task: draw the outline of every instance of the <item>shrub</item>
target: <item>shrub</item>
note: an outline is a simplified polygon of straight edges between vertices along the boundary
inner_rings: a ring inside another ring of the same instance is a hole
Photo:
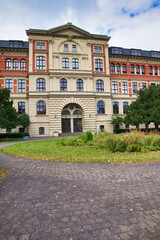
[[[119,152],[117,151],[121,152],[124,152],[125,150],[125,148],[123,144],[119,139],[114,136],[110,136],[112,137],[108,137],[107,142],[107,147],[110,151],[115,152]]]
[[[131,144],[127,146],[126,150],[129,152],[140,152],[142,148],[140,145],[136,144]]]
[[[23,138],[23,136],[29,136],[29,134],[27,133],[0,133],[0,139],[9,138]]]

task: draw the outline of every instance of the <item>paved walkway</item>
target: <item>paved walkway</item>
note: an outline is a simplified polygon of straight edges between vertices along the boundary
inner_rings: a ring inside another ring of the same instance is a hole
[[[133,240],[143,239],[160,240],[160,163],[137,164],[115,165],[90,165],[50,162],[34,160],[29,160],[11,157],[0,154],[0,166],[9,170],[9,172],[2,181],[0,179],[0,204],[1,208],[0,219],[0,240],[101,240]]]

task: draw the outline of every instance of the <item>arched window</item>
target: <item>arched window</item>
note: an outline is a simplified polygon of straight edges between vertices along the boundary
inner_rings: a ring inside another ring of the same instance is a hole
[[[18,61],[19,60],[15,59],[13,61],[13,69],[16,70],[18,69]]]
[[[6,63],[5,61],[6,65],[5,63],[6,67],[5,65],[6,70],[10,70],[11,68],[11,60],[10,59],[6,59]]]
[[[26,65],[25,67],[26,63],[26,62],[23,58],[20,62],[20,68],[21,70],[25,70]]]
[[[149,66],[149,74],[152,75],[153,75],[153,71],[152,66]]]
[[[70,115],[70,112],[67,110],[63,110],[62,115]]]
[[[136,65],[136,74],[140,74],[140,70],[139,65]]]
[[[130,70],[131,74],[134,74],[134,65],[130,65]]]
[[[123,111],[124,115],[126,112],[125,112],[128,105],[128,102],[123,102]]]
[[[45,134],[45,130],[44,127],[40,127],[39,130],[39,135],[44,135]]]
[[[158,75],[157,68],[157,66],[155,66],[154,69],[154,75]]]
[[[72,61],[72,69],[74,70],[78,70],[79,68],[79,60],[77,58],[73,58]]]
[[[77,79],[77,91],[83,91],[83,80],[81,79]]]
[[[69,69],[69,59],[67,58],[63,58],[62,61],[62,68],[65,69]]]
[[[116,73],[121,73],[120,66],[120,64],[116,64]]]
[[[19,114],[25,113],[25,102],[19,102],[18,105],[18,110]]]
[[[141,74],[143,74],[144,76],[145,72],[145,68],[143,64],[141,67]]]
[[[119,114],[119,106],[118,102],[113,102],[113,114]]]
[[[105,106],[103,101],[98,101],[97,104],[97,114],[104,114],[105,112]]]
[[[110,65],[110,69],[111,73],[115,73],[115,68],[114,63],[111,63]]]
[[[100,59],[95,59],[95,71],[101,71],[99,72],[103,71],[103,61]]]
[[[104,92],[104,82],[101,80],[97,80],[96,83],[96,92]]]
[[[126,73],[126,65],[124,63],[122,66],[122,73]]]
[[[63,77],[60,81],[60,90],[63,91],[67,91],[67,80],[64,78]]]
[[[39,101],[37,104],[37,114],[46,114],[46,105],[44,101]]]
[[[45,57],[43,56],[37,56],[36,59],[36,69],[42,69],[40,70],[45,69]]]
[[[73,113],[73,115],[82,115],[82,112],[79,110],[75,110]]]
[[[41,78],[37,79],[37,91],[46,91],[45,79]]]

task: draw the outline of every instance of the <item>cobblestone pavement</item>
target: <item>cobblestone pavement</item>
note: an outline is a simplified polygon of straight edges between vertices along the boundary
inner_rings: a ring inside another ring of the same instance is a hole
[[[9,170],[4,179],[0,180],[0,204],[1,208],[0,219],[0,240],[88,240],[92,239],[99,240],[140,240],[160,240],[160,163],[135,164],[117,165],[89,165],[65,163],[48,162],[44,161],[20,159],[0,154],[0,166]]]

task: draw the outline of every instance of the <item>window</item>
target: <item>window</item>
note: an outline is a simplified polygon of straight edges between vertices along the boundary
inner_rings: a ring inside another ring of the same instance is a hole
[[[117,81],[112,81],[112,93],[118,93],[118,85]]]
[[[39,135],[44,135],[45,133],[45,128],[44,127],[40,127],[39,130]]]
[[[67,91],[67,80],[64,78],[63,77],[60,81],[60,91]]]
[[[130,65],[130,70],[131,74],[134,74],[134,65]]]
[[[143,64],[141,67],[141,74],[143,74],[144,76],[145,72],[145,68]]]
[[[154,70],[154,75],[158,75],[157,68],[155,65]]]
[[[25,70],[25,66],[26,62],[23,58],[20,62],[20,68],[21,70]]]
[[[151,83],[151,86],[156,86],[156,84],[155,83]]]
[[[73,113],[73,115],[82,115],[82,112],[79,110],[75,110]]]
[[[122,66],[122,73],[126,73],[126,65],[124,63]]]
[[[67,110],[63,110],[62,115],[70,115],[70,112]]]
[[[46,105],[44,101],[39,101],[37,104],[37,114],[46,114]]]
[[[149,74],[152,75],[153,75],[153,73],[152,66],[149,66]]]
[[[81,79],[77,79],[77,91],[83,91],[83,80]]]
[[[73,58],[72,61],[72,69],[77,70],[79,69],[79,60],[77,58]]]
[[[18,92],[25,92],[25,80],[18,80]]]
[[[41,92],[42,91],[46,91],[46,86],[45,79],[41,78],[40,78],[38,79],[37,80],[37,91]]]
[[[122,54],[122,49],[120,48],[112,48],[112,53],[115,54]]]
[[[94,46],[94,53],[102,53],[102,46]]]
[[[111,73],[115,73],[115,67],[113,63],[110,64],[110,69]]]
[[[128,93],[128,86],[127,82],[122,82],[122,93]]]
[[[105,106],[103,101],[98,101],[97,106],[97,114],[104,114],[105,112]]]
[[[10,70],[11,68],[11,60],[10,59],[6,59],[6,65],[5,63],[6,67],[6,70]]]
[[[69,69],[69,59],[67,58],[63,58],[62,61],[62,68],[65,69]]]
[[[25,113],[25,102],[19,102],[18,105],[18,110],[19,114]]]
[[[10,79],[6,79],[5,82],[5,87],[11,91],[12,93],[12,80]]]
[[[104,125],[100,125],[100,131],[103,132],[104,130]]]
[[[116,73],[121,73],[120,66],[120,64],[116,64]]]
[[[18,61],[19,60],[15,59],[13,61],[13,69],[16,70],[18,69]]]
[[[104,82],[101,80],[97,80],[96,83],[96,92],[104,92]]]
[[[72,51],[77,51],[76,45],[72,45]]]
[[[126,113],[126,109],[128,105],[128,102],[123,102],[123,113],[125,114]]]
[[[68,51],[68,44],[64,44],[64,51]]]
[[[159,52],[153,51],[155,52],[151,52],[151,56],[153,57],[157,57],[160,58],[160,52]]]
[[[45,42],[36,42],[36,49],[38,49],[45,50],[46,49],[46,45]]]
[[[132,93],[135,94],[136,94],[138,89],[137,86],[137,82],[133,82],[132,85]]]
[[[95,59],[95,71],[103,71],[103,61],[100,59]]]
[[[139,65],[136,65],[136,74],[140,74],[140,70]]]
[[[36,59],[36,69],[45,69],[45,57],[43,56],[37,56]]]
[[[113,102],[113,114],[119,114],[119,106],[118,102]]]
[[[131,53],[132,55],[141,56],[141,50],[133,49],[132,48]]]
[[[22,48],[23,42],[21,41],[10,41],[9,44],[10,47],[18,48]]]
[[[143,91],[144,90],[146,89],[146,83],[141,83],[141,87]]]

